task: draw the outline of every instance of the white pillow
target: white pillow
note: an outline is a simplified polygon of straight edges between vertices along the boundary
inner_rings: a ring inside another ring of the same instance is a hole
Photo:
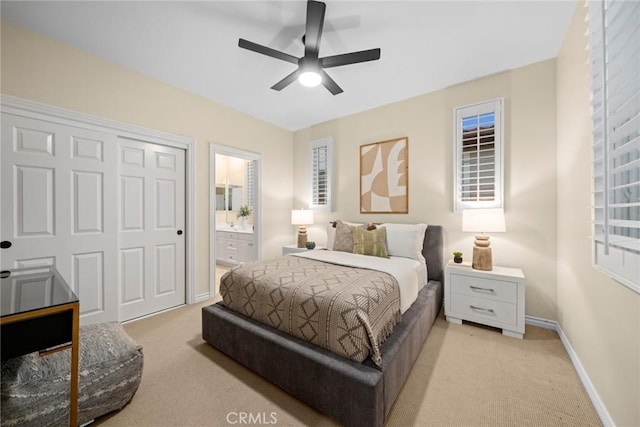
[[[385,227],[387,236],[387,247],[389,256],[396,256],[414,259],[422,263],[427,263],[422,253],[425,232],[428,225],[422,223],[418,224],[408,224],[384,223],[379,226]]]
[[[333,222],[329,222],[327,226],[327,242],[326,247],[329,251],[333,249],[334,240],[335,240],[336,229],[333,225]]]
[[[334,221],[332,221],[328,223],[327,228],[327,244],[326,246],[328,250],[333,250],[333,249],[335,238],[336,229],[333,225]],[[364,224],[356,223],[352,223],[344,221],[341,221],[345,224],[351,226],[359,226]]]

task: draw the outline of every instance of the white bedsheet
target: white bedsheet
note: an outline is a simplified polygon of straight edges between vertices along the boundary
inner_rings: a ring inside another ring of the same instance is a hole
[[[291,256],[297,256],[342,265],[375,270],[387,273],[395,277],[399,285],[400,301],[401,313],[404,313],[413,303],[417,297],[419,288],[426,279],[426,268],[424,264],[412,259],[401,257],[396,257],[384,258],[350,253],[338,251],[318,250],[310,250],[310,251],[288,254]]]

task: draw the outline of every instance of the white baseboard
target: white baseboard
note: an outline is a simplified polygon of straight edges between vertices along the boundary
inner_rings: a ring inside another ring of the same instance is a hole
[[[555,321],[550,320],[526,315],[525,318],[525,323],[531,325],[539,327],[546,329],[549,329],[557,331],[560,329],[559,324]]]
[[[194,302],[195,303],[201,302],[211,298],[211,294],[208,292],[205,293],[196,295]]]
[[[530,325],[552,330],[557,332],[562,343],[569,356],[572,363],[591,401],[604,427],[615,427],[615,424],[596,390],[589,378],[587,373],[572,347],[568,338],[562,329],[558,322],[527,315],[525,317],[525,323]]]

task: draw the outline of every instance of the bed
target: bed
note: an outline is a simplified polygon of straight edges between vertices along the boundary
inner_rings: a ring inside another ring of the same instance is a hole
[[[442,304],[443,231],[441,226],[429,225],[424,234],[422,253],[426,261],[428,282],[420,288],[414,301],[403,313],[389,336],[384,339],[379,348],[380,360],[374,361],[371,354],[361,363],[289,334],[230,309],[222,302],[204,307],[202,311],[202,334],[205,341],[214,347],[265,378],[285,391],[346,426],[382,426],[420,351]]]

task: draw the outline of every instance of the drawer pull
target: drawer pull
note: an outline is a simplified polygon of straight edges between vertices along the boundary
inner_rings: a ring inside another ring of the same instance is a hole
[[[490,288],[486,288],[470,285],[470,288],[475,291],[486,292],[491,293],[495,293],[495,290]]]
[[[471,309],[485,312],[492,313],[493,315],[494,311],[493,309],[489,309],[475,306],[474,305],[470,305],[470,307]]]

